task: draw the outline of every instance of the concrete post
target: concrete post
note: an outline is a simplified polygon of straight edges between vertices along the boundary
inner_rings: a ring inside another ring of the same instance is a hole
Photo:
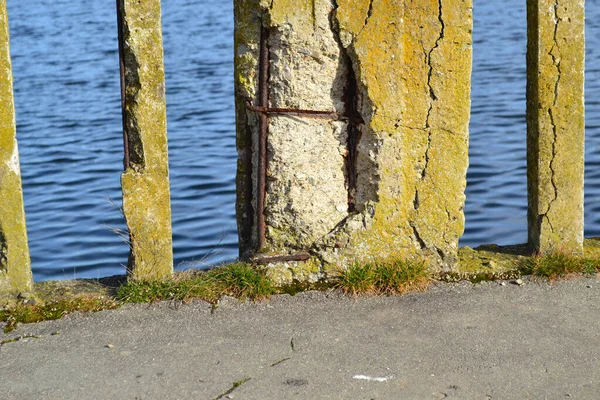
[[[173,270],[171,216],[166,123],[166,107],[160,0],[117,0],[122,83],[123,120],[125,151],[125,171],[122,175],[123,211],[130,234],[130,251],[129,271],[134,279],[145,280],[161,279],[170,276]]]
[[[528,0],[528,48],[527,59],[528,81],[527,85],[528,207],[529,244],[536,250],[545,253],[553,251],[582,252],[583,241],[584,167],[584,64],[585,52],[584,29],[584,0]]]
[[[13,93],[13,80],[10,54],[8,17],[6,7],[6,0],[0,0],[0,300],[18,295],[32,290],[32,275],[28,245],[18,151],[16,136],[16,126]]]
[[[242,254],[259,253],[263,261],[285,259],[285,267],[297,271],[305,263],[314,279],[319,273],[313,265],[346,265],[351,262],[413,257],[426,257],[439,268],[452,268],[456,260],[458,240],[463,231],[470,105],[470,80],[472,53],[472,2],[468,0],[236,0],[236,87],[239,164],[238,173],[238,221]],[[260,115],[268,115],[266,193],[264,210],[257,205]],[[261,26],[268,32],[268,104],[261,104],[260,72]],[[266,226],[265,246],[259,249],[257,223],[262,213]]]

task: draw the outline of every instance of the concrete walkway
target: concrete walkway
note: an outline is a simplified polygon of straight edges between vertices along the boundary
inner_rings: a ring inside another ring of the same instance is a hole
[[[24,337],[0,347],[0,399],[301,399],[436,399],[449,398],[472,399],[600,399],[600,278],[578,278],[552,285],[527,281],[522,287],[511,283],[439,284],[426,293],[392,298],[347,298],[331,293],[308,292],[292,297],[283,294],[261,304],[238,304],[231,299],[224,299],[216,310],[201,302],[179,306],[167,303],[127,307],[86,316],[74,315],[63,320],[23,326],[0,339]]]

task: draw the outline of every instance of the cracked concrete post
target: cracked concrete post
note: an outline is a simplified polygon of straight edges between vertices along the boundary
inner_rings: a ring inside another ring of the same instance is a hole
[[[585,50],[584,27],[585,23],[584,0],[528,0],[528,52],[527,56],[528,80],[527,84],[528,208],[529,243],[534,249],[544,253],[553,251],[582,252],[584,227],[584,114],[584,66]]]
[[[173,270],[172,239],[166,120],[166,106],[160,0],[117,0],[122,83],[123,120],[125,151],[125,171],[122,175],[123,211],[130,235],[130,254],[128,271],[134,279],[143,280],[161,279],[170,276]]]
[[[16,133],[16,126],[13,93],[13,80],[10,53],[8,18],[5,0],[0,0],[0,7],[0,301],[32,290],[32,277],[26,227],[25,216]]]
[[[425,256],[435,268],[451,269],[455,265],[458,241],[463,232],[470,104],[470,82],[472,51],[472,1],[466,0],[235,0],[235,47],[237,120],[239,161],[237,214],[242,255],[260,255],[258,262],[280,259],[268,257],[286,255],[285,262],[271,263],[271,270],[280,271],[282,280],[316,280],[330,269],[357,261],[362,262]],[[268,115],[266,198],[264,210],[257,210],[259,118],[262,112]],[[260,46],[261,26],[268,30],[268,104],[259,104]],[[256,224],[262,212],[266,225],[266,245],[259,250]],[[308,261],[289,261],[307,255],[312,256]]]

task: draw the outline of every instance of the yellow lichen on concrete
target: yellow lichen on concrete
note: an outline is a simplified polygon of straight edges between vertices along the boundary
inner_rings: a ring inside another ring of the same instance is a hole
[[[256,205],[257,124],[256,115],[245,108],[244,99],[256,102],[259,49],[261,27],[268,31],[270,107],[336,112],[334,118],[309,118],[304,115],[269,114],[266,220],[268,244],[261,250],[276,254],[312,253],[319,259],[322,275],[354,262],[367,262],[407,258],[427,258],[434,267],[450,269],[456,264],[458,239],[464,230],[464,192],[466,181],[470,95],[472,4],[470,0],[317,0],[303,1],[281,0],[247,2],[239,0],[236,4],[236,86],[238,133],[238,221],[243,253],[256,245],[255,220],[249,217]]]
[[[129,268],[133,278],[143,280],[152,280],[170,276],[173,270],[171,218],[166,121],[166,105],[160,0],[156,0],[140,2],[135,0],[121,0],[120,5],[120,14],[122,18],[123,58],[125,70],[125,124],[124,129],[127,137],[130,162],[122,177],[123,199],[123,209],[127,225],[131,234],[131,251]]]
[[[392,133],[396,130],[395,126],[401,119],[404,102],[400,94],[404,92],[404,81],[406,77],[402,72],[403,49],[400,40],[405,29],[403,18],[405,12],[403,2],[392,0],[367,0],[356,2],[349,0],[338,1],[338,7],[335,14],[339,24],[341,42],[349,51],[355,71],[361,84],[364,88],[366,96],[363,100],[363,113],[372,130],[377,133]]]
[[[314,29],[315,17],[315,2],[320,0],[272,0],[267,13],[268,18],[267,22],[269,26],[274,27],[280,26],[287,24],[292,29],[300,35],[310,35]]]
[[[171,274],[173,266],[170,198],[169,183],[163,174],[148,172],[141,174],[130,170],[122,174],[123,198],[123,211],[131,235],[130,242],[131,249],[130,260],[131,275],[134,279],[143,280],[153,280],[165,278]]]
[[[320,261],[314,257],[306,261],[292,262],[283,262],[270,264],[265,266],[266,275],[276,286],[280,287],[296,283],[315,283],[324,277],[321,270],[322,265]]]
[[[470,79],[472,48],[471,32],[472,20],[470,1],[408,0],[404,2],[377,0],[360,2],[340,1],[336,16],[339,22],[342,40],[348,48],[363,89],[363,116],[368,125],[362,135],[372,135],[379,144],[378,165],[378,198],[371,228],[356,235],[351,246],[356,249],[356,257],[383,257],[390,254],[413,255],[423,252],[440,266],[451,267],[455,263],[458,240],[464,229],[464,193],[468,160],[468,127],[470,108]],[[366,18],[360,18],[367,9]]]
[[[1,0],[0,5],[0,302],[14,298],[20,294],[26,294],[32,291],[32,277],[26,227],[18,150],[16,138],[16,126],[13,93],[13,80],[10,53],[8,19],[6,8],[6,0]]]
[[[528,145],[529,241],[532,246],[543,253],[557,251],[581,252],[583,244],[583,206],[584,138],[585,125],[584,114],[584,60],[585,56],[584,29],[585,12],[583,0],[528,0],[528,76],[527,99]]]

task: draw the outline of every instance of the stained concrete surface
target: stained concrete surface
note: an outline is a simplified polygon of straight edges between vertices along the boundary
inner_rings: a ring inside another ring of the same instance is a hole
[[[239,304],[233,299],[224,299],[212,314],[210,305],[202,302],[185,305],[167,303],[133,306],[86,316],[74,315],[62,320],[22,326],[0,339],[23,338],[0,346],[0,397],[4,399],[215,399],[234,387],[234,383],[249,379],[221,398],[242,399],[524,399],[597,399],[600,386],[600,318],[600,277],[593,277],[548,284],[525,280],[523,287],[510,282],[438,284],[428,292],[399,297],[349,298],[334,293],[307,292],[294,297],[283,295],[259,304]]]

